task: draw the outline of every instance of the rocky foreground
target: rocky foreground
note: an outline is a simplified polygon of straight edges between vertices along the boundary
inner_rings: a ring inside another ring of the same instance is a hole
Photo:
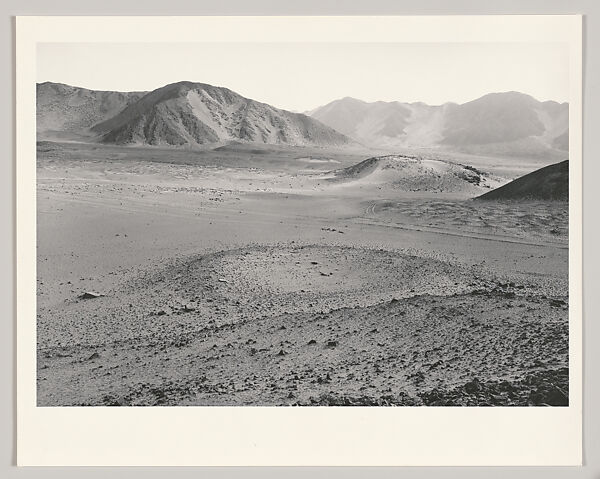
[[[249,247],[184,258],[138,273],[117,288],[94,295],[76,297],[62,305],[38,311],[38,405],[197,405],[380,406],[568,406],[568,303],[566,283],[533,276],[500,277],[481,267],[467,267],[444,259],[383,249],[336,246],[287,244]]]

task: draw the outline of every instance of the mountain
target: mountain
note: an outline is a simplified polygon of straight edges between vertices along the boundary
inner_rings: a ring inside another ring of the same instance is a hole
[[[279,144],[299,146],[342,146],[355,143],[342,134],[316,120],[304,115],[283,110],[244,97],[228,89],[200,83],[179,82],[154,90],[128,106],[116,116],[94,126],[91,130],[102,135],[102,142],[121,144],[138,143],[136,144],[191,146],[230,141],[240,141],[268,144]]]
[[[356,140],[372,147],[385,148],[435,148],[479,154],[495,154],[536,157],[544,156],[565,157],[568,150],[568,104],[550,101],[540,102],[528,95],[516,92],[490,93],[466,104],[447,103],[439,106],[432,106],[421,103],[379,102],[369,103],[348,97],[329,103],[310,112],[312,117]]]
[[[235,141],[253,143],[304,146],[336,146],[356,145],[355,141],[316,120],[305,115],[282,110],[244,97],[226,88],[191,82],[177,82],[149,92],[140,93],[98,92],[65,85],[46,83],[38,85],[38,139],[44,139],[50,132],[56,136],[56,132],[78,134],[103,143],[178,146],[194,147],[201,145]]]
[[[116,115],[129,105],[143,96],[145,92],[129,92],[97,91],[56,83],[46,82],[37,85],[36,92],[37,112],[37,128],[38,136],[45,137],[55,132],[68,132],[79,133],[84,131],[96,124]]]
[[[507,184],[491,191],[477,198],[481,200],[545,200],[568,201],[569,197],[569,160],[550,165],[518,178]]]

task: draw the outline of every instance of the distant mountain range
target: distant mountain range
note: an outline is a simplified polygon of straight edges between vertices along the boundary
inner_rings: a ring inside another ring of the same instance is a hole
[[[63,138],[69,134],[104,143],[195,147],[202,145],[236,141],[278,145],[338,147],[356,145],[355,141],[316,120],[305,115],[282,110],[244,97],[226,88],[191,82],[177,82],[150,92],[137,92],[129,93],[96,91],[54,83],[37,84],[37,125],[38,139]]]
[[[528,95],[516,92],[490,93],[471,102],[461,104],[449,103],[439,106],[431,106],[423,103],[377,102],[369,103],[349,97],[337,100],[308,112],[311,117],[368,146],[386,149],[403,148],[434,148],[480,154],[539,157],[555,157],[566,158],[568,149],[568,104],[551,101],[540,102]]]
[[[111,144],[154,145],[188,147],[236,142],[295,146],[348,147],[364,146],[389,151],[414,148],[437,149],[487,155],[535,157],[566,159],[568,150],[568,103],[540,102],[530,96],[517,92],[493,93],[461,105],[450,103],[434,107],[421,103],[379,102],[369,103],[351,98],[340,99],[305,114],[290,112],[242,96],[226,88],[184,81],[167,85],[150,92],[124,92],[96,91],[57,83],[45,82],[37,85],[37,131],[39,140],[72,138]]]

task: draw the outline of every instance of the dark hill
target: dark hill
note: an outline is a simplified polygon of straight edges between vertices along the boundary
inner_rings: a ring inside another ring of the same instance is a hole
[[[493,190],[477,198],[480,200],[543,200],[568,201],[569,197],[569,160],[544,167],[517,179],[499,188]]]

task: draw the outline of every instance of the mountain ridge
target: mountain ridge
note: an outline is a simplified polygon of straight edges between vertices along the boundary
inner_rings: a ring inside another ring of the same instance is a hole
[[[489,93],[471,101],[461,104],[450,102],[439,105],[428,105],[422,102],[405,103],[397,101],[384,102],[380,101],[370,102],[350,97],[341,98],[310,111],[311,116],[352,138],[370,147],[405,148],[436,148],[475,154],[499,154],[513,156],[546,156],[564,158],[568,149],[568,102],[561,103],[551,100],[539,101],[530,95],[514,91]]]
[[[36,84],[36,120],[38,133],[58,131],[80,131],[91,127],[98,122],[116,114],[130,104],[143,96],[146,92],[121,92],[105,90],[92,90],[73,86],[61,83],[45,82]]]

